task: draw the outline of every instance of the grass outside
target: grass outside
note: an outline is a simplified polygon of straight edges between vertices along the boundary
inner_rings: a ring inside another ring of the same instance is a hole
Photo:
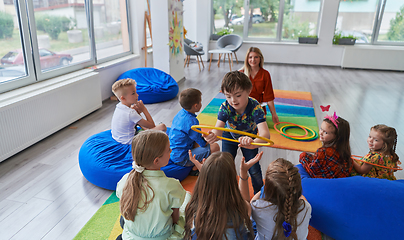
[[[68,38],[67,32],[61,32],[57,40],[53,40],[50,38],[50,50],[57,53],[58,52],[90,45],[89,44],[89,37],[86,30],[82,30],[83,41],[79,43],[69,43]],[[22,45],[19,31],[15,29],[13,32],[13,37],[6,39],[0,39],[0,58],[10,51],[16,49],[20,49]],[[112,35],[107,33],[105,33],[103,38],[96,38],[96,44],[121,39],[121,34],[116,35]],[[46,35],[48,34],[42,31],[37,31],[37,35]]]
[[[254,24],[251,26],[253,27],[249,29],[248,37],[268,38],[275,38],[276,36],[276,29],[277,23],[271,22],[264,22],[266,23],[260,23]],[[233,29],[233,34],[243,36],[243,30],[244,26],[242,25],[231,25],[229,28]],[[224,28],[219,28],[221,29],[216,29],[217,31],[218,32]]]

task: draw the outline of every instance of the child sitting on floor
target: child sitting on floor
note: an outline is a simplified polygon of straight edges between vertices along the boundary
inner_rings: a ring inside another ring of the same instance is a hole
[[[315,154],[304,152],[300,154],[299,161],[302,165],[298,165],[299,171],[305,171],[313,178],[334,178],[349,177],[352,169],[351,152],[349,141],[350,135],[350,127],[348,122],[344,119],[337,116],[334,111],[334,115],[325,117],[320,127],[319,134],[320,140],[323,144],[323,146],[317,150]]]
[[[280,157],[269,165],[265,175],[265,184],[261,190],[251,199],[252,215],[252,219],[255,221],[257,230],[256,240],[273,239],[307,239],[309,222],[311,215],[311,206],[303,196],[302,191],[301,178],[298,169],[290,162]],[[243,197],[246,201],[249,201],[249,189],[247,181],[248,177],[246,164],[242,161],[240,167],[240,190]]]
[[[395,151],[397,142],[397,134],[395,129],[382,124],[371,127],[369,135],[367,141],[369,148],[369,152],[362,160],[367,161],[363,163],[358,163],[355,161],[353,161],[355,171],[365,177],[379,178],[383,179],[396,180],[394,173],[396,171],[391,168],[397,168],[398,163],[400,163],[399,158]],[[376,166],[371,164],[375,164],[383,166],[385,167]]]
[[[131,172],[124,175],[117,185],[116,195],[120,200],[120,210],[124,220],[122,239],[183,239],[182,233],[185,222],[184,216],[179,208],[184,209],[190,196],[186,192],[178,180],[172,178],[168,178],[160,168],[166,166],[169,160],[171,151],[168,137],[164,132],[156,130],[146,130],[141,132],[134,137],[132,144],[133,169]]]
[[[252,84],[250,80],[245,74],[238,71],[234,71],[226,74],[222,80],[221,89],[227,100],[220,106],[216,127],[224,127],[254,134],[257,134],[262,137],[269,138],[270,134],[266,120],[265,114],[259,102],[249,96],[252,89]],[[222,151],[231,153],[235,159],[239,146],[247,162],[258,154],[258,146],[250,143],[263,143],[264,141],[258,138],[253,139],[247,136],[216,130],[212,130],[209,135],[205,137],[208,143],[212,143],[218,140],[217,136],[233,139],[237,139],[240,143],[222,140]],[[251,176],[254,193],[258,192],[263,185],[261,166],[257,163],[248,170]]]
[[[191,129],[192,125],[199,125],[199,121],[196,117],[196,113],[199,112],[202,106],[201,99],[202,93],[198,90],[193,88],[189,88],[184,90],[180,93],[179,102],[182,108],[176,115],[173,120],[169,136],[170,142],[170,146],[172,150],[170,158],[175,164],[182,166],[195,166],[189,159],[188,151],[191,150],[192,153],[199,162],[208,157],[211,153],[219,151],[220,147],[217,143],[209,144],[204,140],[201,134]],[[196,168],[192,169],[196,171]]]
[[[237,185],[237,172],[235,168],[234,159],[230,153],[226,152],[215,152],[202,165],[197,160],[193,159],[195,163],[200,169],[200,173],[195,185],[191,199],[185,210],[185,217],[186,221],[185,230],[185,240],[191,239],[206,240],[213,239],[218,240],[227,239],[232,240],[238,239],[242,240],[253,239],[253,233],[252,224],[250,218],[251,208],[249,202],[244,200]],[[262,154],[250,160],[246,165],[247,169],[257,162],[260,158]],[[190,153],[190,160],[192,158]]]
[[[112,86],[112,90],[115,95],[120,101],[116,106],[112,119],[111,125],[111,129],[112,137],[118,142],[124,144],[131,144],[132,140],[136,133],[136,124],[140,125],[140,127],[148,129],[155,129],[159,130],[166,131],[166,127],[163,123],[156,126],[150,114],[147,109],[143,104],[142,100],[138,101],[138,95],[136,92],[136,82],[132,79],[122,79],[115,82]],[[139,115],[143,113],[146,119],[143,119],[141,115]]]

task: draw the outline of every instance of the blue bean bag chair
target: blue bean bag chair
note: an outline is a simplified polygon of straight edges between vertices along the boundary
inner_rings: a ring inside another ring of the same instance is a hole
[[[160,102],[167,101],[177,96],[179,89],[177,82],[168,74],[158,69],[152,68],[137,68],[125,72],[119,76],[117,80],[128,78],[134,79],[137,84],[136,88],[139,100],[141,100],[146,104],[155,103]]]
[[[131,145],[127,145],[119,143],[112,138],[111,130],[108,130],[89,137],[82,145],[79,152],[79,165],[83,175],[89,182],[99,187],[111,190],[116,190],[116,186],[118,182],[124,175],[132,170],[132,166]],[[185,167],[176,165],[170,160],[168,165],[162,168],[167,177],[172,177],[181,181],[187,177],[193,167]]]
[[[397,180],[393,181],[382,179],[362,177],[358,176],[345,178],[329,179],[311,178],[301,165],[297,165],[302,177],[303,194],[312,206],[312,216],[310,221],[310,225],[329,236],[337,240],[342,239],[368,240],[371,239],[402,239],[404,224],[404,180]]]

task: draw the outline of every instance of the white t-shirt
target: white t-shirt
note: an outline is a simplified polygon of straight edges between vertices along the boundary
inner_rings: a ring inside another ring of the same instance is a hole
[[[251,203],[252,211],[252,217],[256,223],[257,229],[257,234],[255,240],[271,239],[275,228],[275,221],[273,220],[275,215],[278,211],[277,205],[271,205],[271,203],[266,201],[262,199],[258,199]],[[300,224],[296,231],[298,239],[307,239],[309,222],[311,215],[312,209],[310,204],[305,200],[305,209],[298,214],[297,219],[297,224]]]
[[[116,106],[112,119],[111,126],[112,137],[118,142],[124,144],[131,144],[133,138],[135,134],[135,126],[142,118],[137,112],[137,111],[133,109],[128,107],[120,102]]]

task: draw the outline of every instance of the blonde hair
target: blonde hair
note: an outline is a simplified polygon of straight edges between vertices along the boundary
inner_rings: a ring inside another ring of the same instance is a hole
[[[305,207],[305,200],[299,199],[302,194],[301,178],[298,169],[289,161],[282,158],[278,158],[268,166],[265,177],[265,183],[264,190],[265,196],[263,200],[267,201],[278,207],[278,213],[274,216],[275,226],[272,239],[298,239],[296,231],[298,226],[302,223],[297,223],[297,216]],[[289,237],[285,237],[283,230],[284,230],[282,225],[284,221],[290,224],[292,228],[292,231]]]
[[[244,74],[245,74],[249,77],[250,77],[251,69],[252,71],[250,64],[248,63],[249,55],[252,52],[254,52],[258,54],[260,58],[259,68],[263,68],[264,61],[264,57],[260,49],[255,47],[250,47],[247,52],[245,59],[243,68],[241,69],[244,69]]]
[[[195,233],[199,239],[227,239],[226,232],[228,228],[232,228],[240,240],[244,234],[240,231],[246,227],[249,231],[249,238],[253,238],[252,231],[252,223],[248,214],[248,210],[246,204],[241,195],[237,182],[237,173],[235,167],[233,156],[227,152],[215,152],[209,157],[203,165],[193,191],[192,197],[186,208],[185,213],[186,224],[185,227],[185,239],[191,239],[191,229],[194,224],[195,228]],[[227,224],[231,222],[231,227]]]
[[[122,79],[115,82],[112,86],[112,91],[117,98],[119,99],[126,94],[126,89],[127,87],[132,85],[136,86],[136,84],[135,80],[128,78],[124,79]]]
[[[136,215],[138,210],[144,211],[147,209],[148,205],[154,198],[154,191],[148,184],[142,173],[138,173],[134,168],[129,174],[127,181],[123,189],[122,196],[120,200],[120,210],[123,217],[128,220],[134,221]],[[165,133],[159,130],[154,130],[153,129],[142,131],[136,135],[132,141],[132,156],[135,163],[139,166],[147,168],[151,166],[156,158],[160,157],[163,155],[166,148],[169,143],[169,138]],[[148,189],[150,189],[152,197],[149,199]]]
[[[372,127],[371,130],[379,131],[381,133],[383,142],[383,146],[381,150],[379,151],[384,155],[389,155],[393,157],[392,161],[395,163],[400,159],[396,153],[397,137],[398,137],[397,133],[395,129],[391,127],[389,127],[383,124],[379,124]]]

